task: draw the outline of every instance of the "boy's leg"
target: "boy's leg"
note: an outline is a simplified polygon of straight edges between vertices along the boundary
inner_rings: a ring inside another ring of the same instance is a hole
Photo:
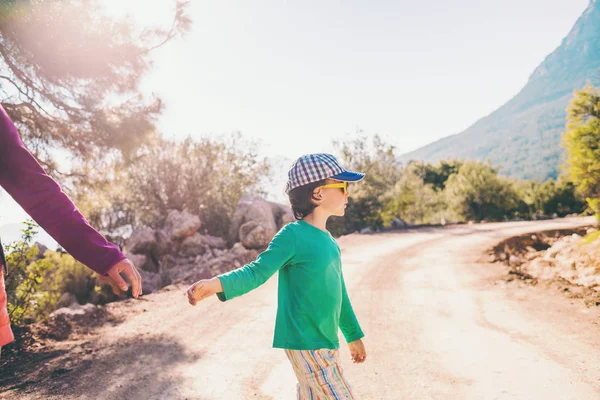
[[[313,400],[312,394],[308,391],[306,386],[304,382],[303,376],[305,373],[305,367],[300,361],[298,357],[297,350],[285,350],[286,355],[291,364],[298,381],[296,386],[297,390],[297,400]]]
[[[323,349],[317,350],[285,350],[291,362],[299,382],[300,391],[304,397],[299,398],[316,399],[354,399],[351,388],[344,376],[341,368],[339,364],[339,350]]]
[[[1,260],[0,262],[0,347],[12,342],[14,338],[10,325],[9,317],[7,307],[7,297],[5,289],[3,271],[2,272]]]

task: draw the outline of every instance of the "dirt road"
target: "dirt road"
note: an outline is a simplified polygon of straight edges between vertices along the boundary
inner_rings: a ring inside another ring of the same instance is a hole
[[[453,226],[374,235],[352,235],[341,239],[346,280],[351,299],[366,336],[367,360],[363,365],[351,365],[346,346],[342,339],[343,365],[358,399],[544,399],[577,400],[600,399],[600,307],[587,309],[582,302],[565,298],[544,288],[504,284],[502,266],[486,264],[483,252],[504,238],[530,231],[573,227],[593,222],[589,219],[567,219],[550,221]],[[111,307],[111,312],[129,314],[126,320],[113,326],[106,326],[57,353],[63,360],[63,368],[57,370],[52,357],[40,364],[40,371],[19,378],[21,383],[0,394],[0,398],[25,400],[30,399],[295,399],[295,378],[282,351],[271,348],[276,302],[276,281],[275,277],[257,291],[224,304],[214,297],[193,308],[186,303],[181,286],[148,296],[142,301],[131,300]],[[71,360],[72,366],[64,369],[64,359]]]

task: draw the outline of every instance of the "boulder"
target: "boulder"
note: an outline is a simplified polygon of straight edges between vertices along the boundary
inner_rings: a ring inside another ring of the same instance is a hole
[[[154,260],[152,256],[147,256],[143,254],[133,254],[128,252],[124,252],[124,254],[134,265],[139,271],[141,269],[147,271],[154,272],[158,271],[158,265]]]
[[[234,242],[242,241],[242,236],[245,238],[252,233],[251,238],[246,240],[247,243],[258,248],[266,246],[278,230],[271,203],[259,197],[246,197],[239,201],[230,226],[230,239]],[[260,224],[261,228],[257,229]],[[256,228],[257,230],[253,233]]]
[[[156,244],[156,237],[153,229],[147,227],[135,230],[126,242],[126,248],[130,253],[137,254],[146,254],[151,252],[155,248]]]
[[[261,249],[267,247],[274,235],[273,231],[269,231],[262,225],[256,221],[249,221],[240,227],[240,238],[241,242],[245,248],[250,249]]]
[[[227,244],[225,240],[225,239],[219,237],[208,235],[203,235],[203,240],[205,244],[209,247],[213,249],[225,249],[227,248]]]
[[[172,242],[168,234],[163,230],[155,231],[156,240],[155,255],[158,257],[171,253],[176,252],[178,249],[179,242]]]
[[[134,254],[126,251],[124,254],[134,265],[135,267],[139,269],[143,267],[146,263],[147,259],[147,256],[142,254]]]
[[[390,227],[393,229],[400,229],[408,227],[409,224],[406,222],[398,218],[396,218],[391,222]]]
[[[519,257],[515,255],[510,255],[509,260],[509,264],[512,266],[517,266],[522,264],[523,262],[523,260]]]
[[[74,294],[66,292],[61,295],[55,306],[55,310],[57,310],[64,307],[69,307],[73,305],[78,304],[78,302]]]
[[[147,271],[143,270],[139,270],[142,280],[142,293],[147,294],[155,292],[164,286],[165,286],[164,280],[161,274]]]
[[[203,237],[203,236],[196,232],[193,235],[188,237],[183,240],[179,249],[179,254],[186,256],[192,256],[203,255],[206,251],[207,246]]]
[[[277,203],[269,202],[274,217],[275,223],[278,231],[287,224],[296,220],[290,207]]]
[[[202,225],[199,217],[191,214],[186,211],[170,210],[167,215],[164,226],[164,230],[171,241],[180,241],[194,234]]]

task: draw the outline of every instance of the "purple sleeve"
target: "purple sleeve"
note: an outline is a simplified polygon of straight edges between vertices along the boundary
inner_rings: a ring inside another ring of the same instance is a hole
[[[74,258],[98,273],[103,275],[116,263],[126,258],[117,246],[107,241],[103,236],[90,226],[84,217],[52,178],[48,176],[38,162],[24,146],[14,125],[3,108],[0,105],[0,184],[29,215]]]

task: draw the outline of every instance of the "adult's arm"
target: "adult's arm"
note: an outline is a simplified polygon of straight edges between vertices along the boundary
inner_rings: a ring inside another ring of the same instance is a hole
[[[8,193],[35,221],[69,253],[77,260],[102,275],[106,275],[111,268],[126,258],[117,246],[107,241],[101,234],[91,227],[84,217],[52,178],[48,176],[38,162],[24,146],[18,134],[17,130],[4,109],[0,105],[0,184]]]

